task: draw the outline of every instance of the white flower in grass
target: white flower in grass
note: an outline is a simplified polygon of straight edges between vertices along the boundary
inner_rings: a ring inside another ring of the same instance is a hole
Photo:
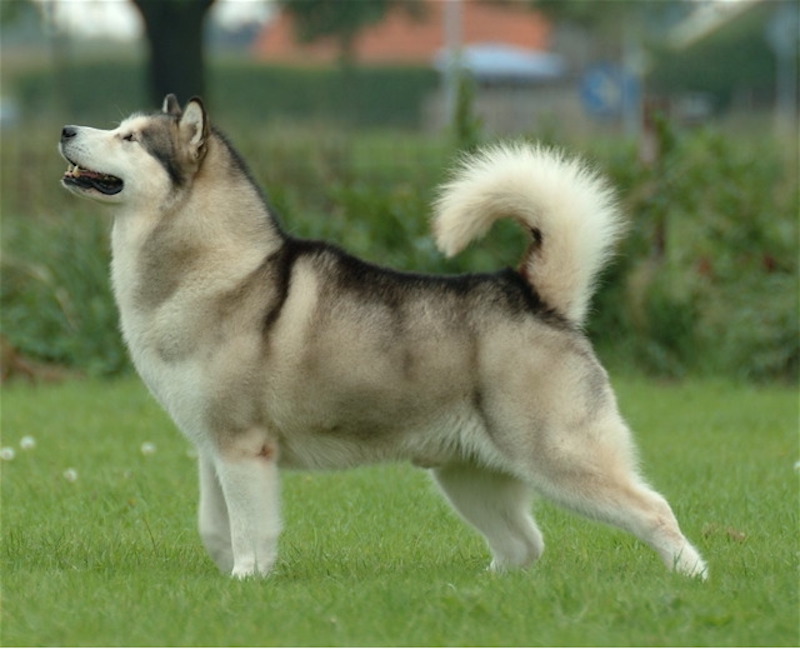
[[[13,448],[9,447],[0,448],[0,459],[7,461],[13,460],[15,456],[15,452]]]
[[[20,448],[27,451],[35,448],[36,444],[36,440],[31,436],[24,436],[20,441]]]
[[[800,460],[799,460],[795,462],[794,467],[795,471],[800,471]]]
[[[149,442],[144,442],[141,446],[140,450],[143,455],[152,455],[157,451],[156,447],[153,443]]]
[[[63,475],[64,479],[70,482],[75,482],[78,478],[78,474],[76,470],[72,468],[69,468],[64,471]]]

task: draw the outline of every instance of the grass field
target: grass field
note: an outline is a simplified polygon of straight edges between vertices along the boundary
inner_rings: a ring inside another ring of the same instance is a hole
[[[663,385],[631,379],[617,380],[622,409],[637,432],[647,476],[669,498],[686,532],[708,559],[712,576],[706,584],[667,573],[653,552],[628,536],[539,502],[537,515],[548,546],[540,562],[528,572],[497,576],[484,572],[489,556],[480,539],[451,514],[423,471],[394,465],[333,474],[288,473],[283,483],[285,528],[277,571],[270,579],[236,582],[218,574],[203,552],[195,527],[196,475],[190,450],[135,378],[110,383],[78,382],[32,388],[19,383],[3,389],[1,445],[15,449],[15,458],[2,463],[2,642],[3,646],[94,645],[645,645],[798,646],[798,628],[798,399],[794,387],[752,388],[712,380]],[[35,447],[24,451],[19,444],[26,435],[35,438]]]

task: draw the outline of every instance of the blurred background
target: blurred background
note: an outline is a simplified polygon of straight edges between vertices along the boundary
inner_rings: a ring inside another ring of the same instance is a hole
[[[798,325],[798,47],[800,12],[797,0],[1,0],[0,5],[0,94],[2,257],[0,336],[3,380],[48,381],[77,376],[111,376],[130,372],[107,279],[109,216],[105,209],[72,197],[58,186],[65,165],[55,150],[63,123],[110,128],[133,111],[158,109],[165,93],[204,96],[213,120],[241,151],[291,234],[329,239],[370,260],[401,268],[435,272],[490,270],[517,263],[526,242],[514,226],[496,228],[488,239],[449,262],[434,249],[427,225],[435,189],[458,154],[499,138],[544,141],[586,156],[613,179],[632,225],[600,288],[588,329],[604,361],[614,370],[673,378],[694,374],[722,375],[745,381],[797,382],[800,353]]]

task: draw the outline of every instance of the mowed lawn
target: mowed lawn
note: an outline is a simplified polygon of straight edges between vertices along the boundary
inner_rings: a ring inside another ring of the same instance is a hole
[[[481,539],[450,512],[425,472],[401,464],[337,473],[286,473],[283,484],[285,529],[276,574],[265,580],[234,581],[219,574],[205,554],[195,529],[196,475],[192,451],[135,378],[108,383],[84,381],[34,388],[19,383],[3,389],[1,446],[14,448],[15,458],[2,461],[2,642],[3,646],[94,645],[529,645],[697,645],[798,646],[798,607],[798,397],[796,388],[738,386],[722,381],[692,380],[678,385],[623,378],[615,381],[623,411],[637,434],[646,475],[673,505],[684,530],[707,558],[712,574],[707,584],[667,573],[655,553],[628,535],[578,517],[541,501],[535,507],[547,546],[542,559],[529,571],[499,576],[484,571],[490,557]],[[19,447],[26,435],[34,438],[34,448]]]

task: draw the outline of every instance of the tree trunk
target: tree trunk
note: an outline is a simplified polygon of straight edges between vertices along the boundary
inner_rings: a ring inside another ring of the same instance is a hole
[[[182,105],[194,95],[203,96],[205,91],[204,74],[204,21],[206,13],[215,0],[133,0],[143,17],[149,49],[148,78],[150,97],[156,106],[160,106],[166,94],[174,93]]]

